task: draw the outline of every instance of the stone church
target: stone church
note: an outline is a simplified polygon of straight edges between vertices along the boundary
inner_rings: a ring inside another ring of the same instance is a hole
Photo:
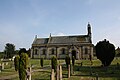
[[[64,36],[51,36],[51,33],[50,36],[47,38],[39,38],[36,36],[32,44],[31,51],[31,57],[34,58],[40,58],[51,59],[52,56],[56,56],[58,60],[59,59],[63,59],[67,56],[65,55],[69,55],[71,59],[73,55],[75,58],[76,59],[89,59],[90,57],[93,58],[93,51],[94,45],[92,43],[92,39],[91,26],[88,22],[87,29],[87,34],[85,35],[80,35]]]

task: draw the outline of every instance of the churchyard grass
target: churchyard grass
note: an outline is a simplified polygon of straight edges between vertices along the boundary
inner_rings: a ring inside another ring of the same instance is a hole
[[[120,58],[115,58],[112,62],[112,63],[109,67],[105,68],[101,67],[101,62],[97,59],[98,60],[93,60],[93,64],[91,67],[90,62],[89,60],[76,60],[75,62],[74,73],[70,78],[70,80],[79,80],[84,78],[86,80],[93,79],[97,78],[96,77],[97,74],[99,78],[99,80],[120,80],[120,69],[117,68],[117,63],[120,63]],[[36,71],[32,73],[32,80],[50,80],[51,68],[51,60],[44,60],[44,64],[43,67],[44,67],[43,71],[40,65],[40,59],[31,59],[30,61],[30,65],[32,65],[32,70],[36,70],[41,69],[40,71]],[[0,77],[7,76],[5,75],[19,74],[13,69],[15,68],[10,68],[10,67],[12,63],[11,61],[7,63],[9,63],[9,65],[6,65],[4,70],[0,73]],[[63,68],[62,66],[63,70],[63,80],[68,80],[67,76],[67,72],[66,65],[62,63],[66,63],[64,62],[66,61],[62,60],[57,61],[62,64]],[[19,80],[18,77],[18,76],[11,79],[13,80]],[[84,62],[83,63],[81,67],[80,62]],[[90,75],[91,74],[93,75]]]

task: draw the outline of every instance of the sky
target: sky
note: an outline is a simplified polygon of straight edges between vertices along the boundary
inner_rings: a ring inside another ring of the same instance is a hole
[[[35,37],[35,35],[40,38],[45,37],[49,37],[50,32],[52,36],[63,36],[76,35],[80,35],[87,34],[87,27],[88,21],[91,25],[92,29],[92,39],[94,46],[98,42],[102,40],[106,39],[110,41],[110,43],[114,44],[116,48],[120,45],[120,18],[120,0],[0,0],[0,51],[4,51],[6,42],[7,43],[11,43],[15,45],[16,51],[20,48],[27,48],[25,49],[31,48],[31,45]]]

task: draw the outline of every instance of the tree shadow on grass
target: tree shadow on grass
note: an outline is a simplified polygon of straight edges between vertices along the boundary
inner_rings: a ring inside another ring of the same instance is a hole
[[[74,69],[75,74],[72,76],[85,76],[83,77],[87,76],[90,77],[88,76],[92,77],[96,77],[96,76],[104,78],[116,78],[120,79],[120,75],[119,77],[120,73],[120,69],[117,68],[116,65],[111,65],[108,67],[94,66],[80,66],[76,65],[75,64]]]

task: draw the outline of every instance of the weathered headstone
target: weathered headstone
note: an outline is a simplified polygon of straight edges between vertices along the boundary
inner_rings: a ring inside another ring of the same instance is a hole
[[[4,63],[2,63],[2,70],[4,70]]]
[[[31,76],[32,70],[30,66],[29,70],[30,74],[29,76],[29,80],[31,80]]]
[[[62,80],[62,66],[60,64],[60,80]]]
[[[56,76],[56,80],[59,80],[59,65],[57,65]]]
[[[51,72],[51,80],[55,80],[55,76],[54,69],[52,69]]]
[[[8,65],[8,62],[6,62],[5,65]]]
[[[2,66],[0,62],[0,73],[2,70]]]
[[[98,80],[98,74],[96,74],[96,80]]]
[[[68,65],[68,78],[70,78],[70,65]]]
[[[32,72],[31,67],[28,67],[28,70],[26,70],[26,80],[31,80],[31,74]]]
[[[73,65],[71,65],[70,69],[71,67],[71,75],[73,75]]]

